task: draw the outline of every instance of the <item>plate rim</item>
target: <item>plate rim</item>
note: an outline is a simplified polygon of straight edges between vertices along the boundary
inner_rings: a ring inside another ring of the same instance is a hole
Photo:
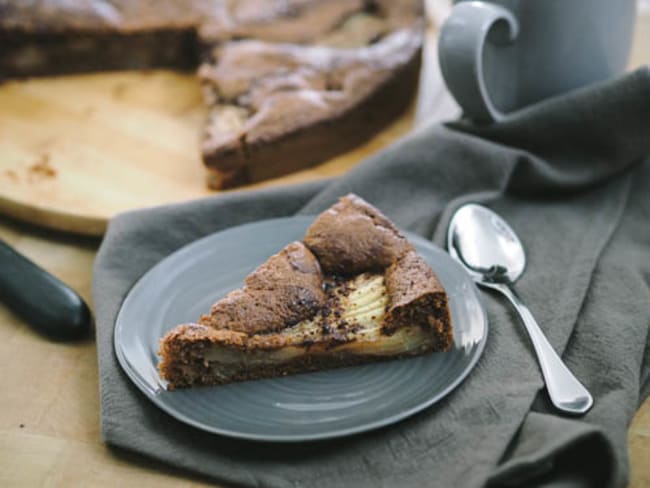
[[[119,341],[123,326],[120,318],[127,303],[136,287],[140,286],[150,273],[165,261],[181,253],[187,253],[189,249],[203,241],[212,238],[216,235],[226,233],[248,227],[253,227],[262,223],[277,223],[289,221],[303,221],[307,224],[313,222],[317,215],[298,215],[258,220],[226,228],[206,235],[190,242],[173,251],[147,269],[132,285],[125,294],[115,318],[113,336],[113,349],[121,367],[128,377],[148,400],[175,419],[202,431],[231,438],[270,443],[289,443],[326,440],[351,436],[389,426],[427,409],[447,396],[463,382],[475,367],[484,352],[489,334],[489,323],[482,294],[472,279],[449,254],[431,241],[417,234],[399,229],[410,240],[417,240],[422,244],[433,246],[435,250],[446,254],[454,264],[467,275],[478,301],[483,328],[483,334],[472,357],[459,375],[447,386],[425,401],[392,415],[351,427],[329,430],[325,432],[306,434],[280,434],[274,435],[249,433],[214,426],[194,420],[166,404],[160,397],[161,389],[154,389],[142,379],[141,375],[130,362]]]

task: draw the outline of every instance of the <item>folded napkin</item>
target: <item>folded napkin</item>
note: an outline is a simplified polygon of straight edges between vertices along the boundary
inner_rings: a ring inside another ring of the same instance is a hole
[[[106,442],[231,484],[278,487],[624,486],[628,476],[626,434],[631,417],[650,390],[650,71],[646,68],[616,80],[557,97],[513,114],[501,123],[477,128],[465,121],[423,128],[334,181],[224,195],[186,203],[122,214],[111,221],[94,266],[94,290],[100,375],[102,432]],[[113,326],[122,301],[135,281],[160,259],[193,240],[236,224],[299,213],[316,214],[347,192],[355,192],[384,211],[399,226],[443,244],[448,220],[457,206],[470,201],[483,203],[500,213],[521,237],[529,259],[528,269],[516,286],[558,353],[595,396],[595,407],[580,419],[560,416],[549,407],[538,366],[526,334],[511,308],[499,297],[485,293],[490,329],[486,350],[470,376],[442,402],[396,425],[344,439],[295,445],[272,445],[240,441],[205,433],[174,420],[146,399],[119,368],[112,346]]]

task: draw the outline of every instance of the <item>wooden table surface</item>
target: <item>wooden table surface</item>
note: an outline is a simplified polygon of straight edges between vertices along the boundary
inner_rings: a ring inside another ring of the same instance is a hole
[[[115,486],[170,487],[209,486],[209,482],[168,468],[137,455],[111,449],[102,443],[100,432],[97,363],[95,342],[91,339],[76,343],[57,343],[46,340],[0,303],[0,482],[0,486]],[[70,285],[91,304],[91,270],[100,240],[57,233],[0,217],[0,238]],[[629,449],[632,471],[631,488],[650,487],[650,398],[638,411],[629,429]],[[641,2],[631,66],[650,63],[650,2],[645,0]],[[435,92],[430,100],[428,112],[450,102],[437,100]]]

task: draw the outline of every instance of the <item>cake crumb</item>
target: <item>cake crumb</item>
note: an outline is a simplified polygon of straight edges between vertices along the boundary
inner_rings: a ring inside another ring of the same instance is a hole
[[[8,169],[4,171],[5,176],[9,179],[16,182],[19,180],[18,174],[13,170],[9,169]]]
[[[118,82],[112,89],[112,95],[114,99],[120,100],[124,98],[126,94],[128,88],[127,84],[123,82]]]
[[[55,168],[50,164],[50,157],[49,153],[43,153],[28,169],[28,174],[30,179],[43,180],[41,179],[53,178],[57,176],[57,172]]]

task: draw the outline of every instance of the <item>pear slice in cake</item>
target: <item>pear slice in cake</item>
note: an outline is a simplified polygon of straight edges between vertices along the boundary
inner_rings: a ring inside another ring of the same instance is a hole
[[[273,377],[449,350],[453,339],[447,294],[428,264],[418,255],[412,245],[381,212],[357,196],[350,194],[316,218],[303,239],[289,244],[246,277],[243,287],[229,293],[195,323],[180,324],[161,339],[159,371],[170,389]]]

